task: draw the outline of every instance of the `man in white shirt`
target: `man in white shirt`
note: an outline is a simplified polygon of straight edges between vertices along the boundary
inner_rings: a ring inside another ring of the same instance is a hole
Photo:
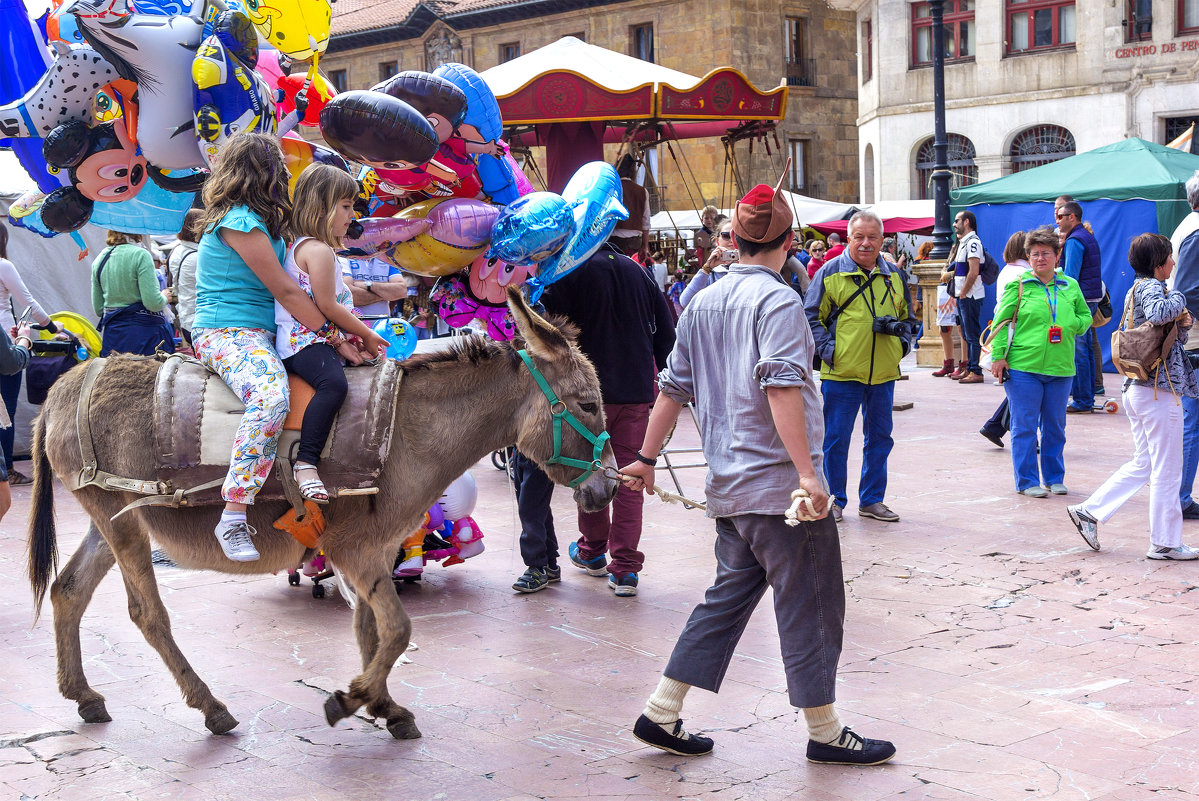
[[[391,265],[381,259],[372,257],[368,259],[353,258],[346,260],[346,269],[343,275],[343,281],[350,290],[354,304],[367,318],[389,317],[392,303],[403,300],[407,295],[408,288],[403,274]]]
[[[976,232],[977,222],[974,213],[964,210],[956,215],[953,225],[958,238],[958,243],[954,258],[955,285],[962,336],[967,346],[967,366],[949,376],[963,384],[984,383],[980,362],[981,355],[982,307],[986,291],[979,275],[980,267],[984,256],[982,244]]]

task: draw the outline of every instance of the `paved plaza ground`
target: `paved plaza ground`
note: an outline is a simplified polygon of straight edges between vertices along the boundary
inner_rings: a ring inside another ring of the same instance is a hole
[[[92,684],[107,697],[112,723],[87,725],[57,692],[50,607],[35,628],[24,566],[29,487],[14,487],[14,507],[0,525],[0,568],[9,581],[0,604],[0,799],[370,799],[472,801],[534,798],[889,801],[924,799],[1170,801],[1199,798],[1198,564],[1146,561],[1147,490],[1100,530],[1102,552],[1087,549],[1066,517],[1065,505],[1081,500],[1132,452],[1124,415],[1071,416],[1068,423],[1067,498],[1029,499],[1014,493],[1009,456],[975,433],[1003,394],[991,383],[962,387],[913,366],[895,394],[915,407],[897,414],[888,499],[903,521],[892,525],[858,518],[852,496],[841,530],[848,608],[837,700],[843,720],[866,735],[894,740],[899,754],[891,765],[861,769],[810,765],[803,759],[806,727],[787,701],[769,594],[750,624],[720,695],[693,690],[684,711],[687,727],[715,737],[714,754],[687,760],[640,746],[630,732],[692,606],[700,599],[713,573],[713,524],[699,512],[647,500],[643,548],[647,556],[638,598],[616,599],[603,581],[565,564],[563,582],[529,597],[509,589],[521,570],[514,503],[505,475],[485,461],[475,467],[487,552],[461,566],[428,568],[423,585],[402,591],[418,647],[391,675],[392,694],[415,713],[424,738],[401,743],[360,717],[327,728],[321,709],[328,691],[344,687],[360,667],[347,607],[335,591],[319,601],[281,575],[245,579],[159,567],[159,578],[178,641],[198,672],[241,722],[231,735],[211,736],[129,619],[120,577],[106,578],[82,624],[85,667]],[[61,548],[68,554],[85,530],[85,518],[61,486],[57,492]],[[558,491],[554,507],[564,539],[576,529],[568,492]],[[702,473],[684,475],[688,493],[701,493]],[[1199,522],[1187,522],[1184,539],[1199,546]],[[694,432],[682,431],[674,444],[694,441]]]

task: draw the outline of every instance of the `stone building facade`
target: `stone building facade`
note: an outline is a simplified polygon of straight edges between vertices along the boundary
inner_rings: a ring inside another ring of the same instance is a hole
[[[822,0],[552,0],[519,0],[502,4],[493,0],[339,0],[334,6],[333,35],[321,69],[341,89],[365,89],[401,70],[430,70],[447,61],[461,61],[480,72],[569,35],[605,48],[635,56],[699,77],[718,67],[731,66],[744,73],[755,86],[766,91],[785,81],[790,85],[787,115],[777,128],[777,141],[736,144],[736,156],[743,186],[775,181],[787,154],[796,156],[789,186],[802,194],[840,201],[854,201],[858,196],[856,69],[853,13],[830,10]],[[659,146],[657,179],[662,208],[689,209],[706,202],[729,206],[737,196],[719,138],[673,143],[675,157]]]
[[[946,0],[946,120],[954,185],[984,181],[1134,136],[1162,144],[1169,142],[1199,118],[1199,0],[1117,0],[1101,3],[1070,0]],[[829,0],[832,6],[856,13],[859,65],[859,146],[863,200],[931,197],[933,98],[931,31],[928,3],[905,0]]]

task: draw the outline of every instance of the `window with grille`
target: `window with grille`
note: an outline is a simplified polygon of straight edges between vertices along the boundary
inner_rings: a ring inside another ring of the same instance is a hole
[[[1074,0],[1006,0],[1006,20],[1007,28],[1006,53],[1011,54],[1073,45],[1076,40],[1076,17]]]
[[[947,0],[944,5],[943,27],[944,31],[944,57],[947,62],[973,58],[975,54],[975,15],[974,0]],[[931,12],[927,2],[912,4],[912,66],[931,65],[933,58],[933,32]]]
[[[790,191],[800,191],[807,188],[806,175],[806,159],[808,148],[808,140],[792,139],[788,141],[788,151],[791,161],[788,181]]]
[[[978,182],[978,169],[975,162],[976,150],[971,140],[959,134],[947,134],[947,163],[951,176],[950,189],[974,184]],[[915,165],[919,187],[919,199],[933,199],[932,175],[935,169],[935,156],[934,139],[930,137],[922,143],[917,152]]]
[[[791,86],[815,86],[815,59],[811,57],[808,35],[808,22],[806,18],[787,17],[785,21],[785,59],[787,84]]]
[[[644,23],[629,27],[629,56],[648,62],[655,63],[654,52],[653,29],[652,23]]]
[[[1014,138],[1010,150],[1012,172],[1019,172],[1075,155],[1076,151],[1075,138],[1066,128],[1055,125],[1041,125],[1024,130]]]

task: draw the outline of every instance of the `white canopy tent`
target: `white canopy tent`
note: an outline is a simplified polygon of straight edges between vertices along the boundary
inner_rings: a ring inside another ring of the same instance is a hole
[[[666,83],[677,89],[687,89],[699,83],[701,78],[581,41],[575,37],[567,36],[502,64],[489,68],[480,74],[497,97],[506,96],[516,91],[538,75],[565,67],[603,85],[613,91],[626,91],[651,83]]]
[[[858,209],[858,206],[814,198],[791,192],[784,191],[784,195],[794,214],[797,227],[809,224],[844,219]],[[660,211],[651,217],[651,231],[673,231],[677,228],[680,232],[693,231],[701,227],[699,210]],[[722,209],[720,213],[731,216],[733,209]]]
[[[89,248],[90,255],[80,260],[80,249],[70,236],[62,235],[49,239],[10,224],[7,215],[9,205],[26,192],[37,187],[10,152],[0,150],[0,224],[7,225],[9,232],[8,255],[33,296],[47,312],[73,311],[95,321],[91,305],[90,282],[91,259],[104,248],[105,231],[88,224],[79,232]],[[30,426],[37,409],[28,405],[22,390],[16,418],[16,452],[28,452]],[[19,317],[25,309],[16,308],[13,317]]]

